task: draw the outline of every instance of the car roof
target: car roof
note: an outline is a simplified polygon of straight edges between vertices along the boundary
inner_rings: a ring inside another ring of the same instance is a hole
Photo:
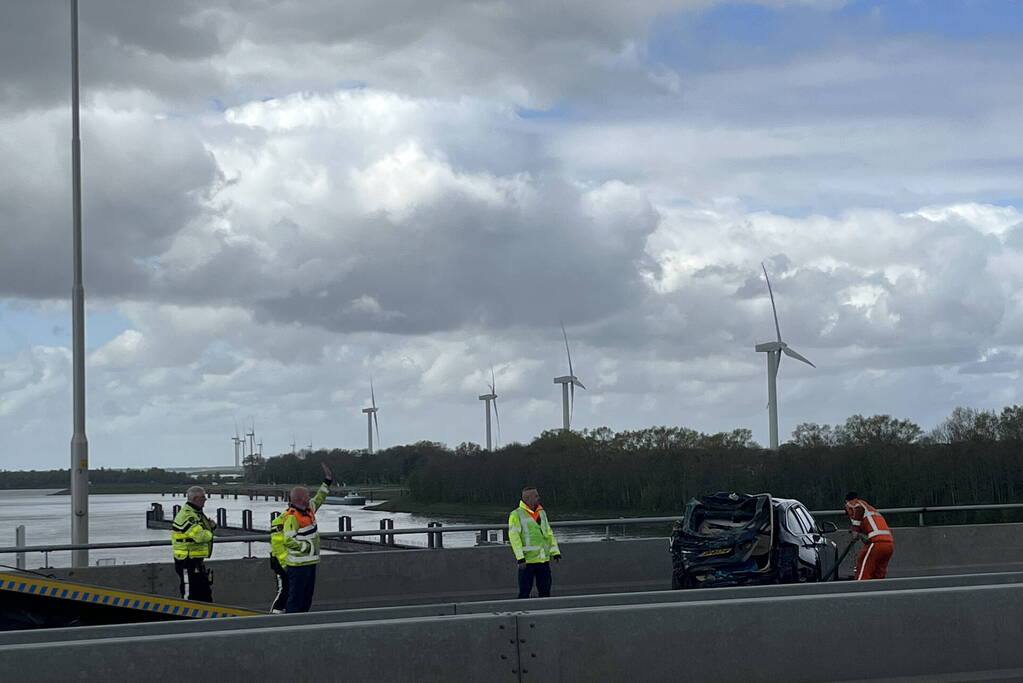
[[[807,507],[799,501],[795,499],[778,498],[772,496],[772,500],[781,507],[787,508],[796,505]]]

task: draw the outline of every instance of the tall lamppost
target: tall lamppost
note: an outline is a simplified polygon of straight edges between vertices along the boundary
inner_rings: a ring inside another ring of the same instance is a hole
[[[71,0],[71,92],[72,114],[72,177],[73,199],[73,280],[72,302],[73,330],[73,417],[74,429],[71,445],[71,544],[88,544],[89,532],[88,501],[88,444],[85,421],[85,363],[84,326],[85,322],[84,301],[85,297],[82,275],[81,183],[79,108],[78,47],[78,0]],[[72,550],[72,566],[77,567],[89,566],[88,549]]]

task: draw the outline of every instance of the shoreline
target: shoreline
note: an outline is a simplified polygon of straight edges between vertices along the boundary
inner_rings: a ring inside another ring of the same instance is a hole
[[[506,505],[474,505],[455,503],[421,503],[405,497],[398,496],[380,503],[364,506],[363,509],[375,511],[415,513],[426,516],[433,515],[452,517],[464,516],[483,517],[493,517],[495,521],[505,521],[512,510],[516,507],[517,503],[511,502]],[[560,509],[554,507],[549,510],[552,520],[608,519],[653,516],[681,516],[683,507],[676,512],[670,512],[643,510]]]

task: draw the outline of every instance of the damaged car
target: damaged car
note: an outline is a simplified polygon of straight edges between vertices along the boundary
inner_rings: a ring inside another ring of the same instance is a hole
[[[686,506],[683,519],[675,523],[669,542],[672,559],[672,588],[687,588],[825,581],[839,559],[836,544],[823,534],[838,530],[833,522],[818,523],[803,504],[796,500],[773,497],[767,493],[753,495],[731,492],[721,492],[691,499]]]

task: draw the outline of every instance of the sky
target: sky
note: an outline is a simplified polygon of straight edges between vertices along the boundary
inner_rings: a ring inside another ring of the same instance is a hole
[[[222,465],[233,461],[232,437],[253,428],[266,456],[302,448],[363,448],[372,379],[382,444],[484,442],[484,395],[493,369],[501,423],[498,444],[528,440],[561,424],[560,389],[551,380],[568,372],[561,323],[568,332],[574,371],[587,388],[575,393],[573,428],[683,426],[706,432],[748,428],[762,445],[768,442],[766,359],[753,345],[775,338],[762,262],[771,276],[783,339],[817,367],[785,359],[778,377],[782,439],[800,422],[837,423],[854,414],[890,414],[932,429],[958,405],[988,410],[1022,402],[1023,320],[1023,5],[996,0],[648,1],[644,2],[500,0],[419,2],[82,0],[80,46],[87,418],[91,467]],[[68,467],[71,435],[71,221],[69,14],[67,1],[11,0],[0,12],[0,469]]]

